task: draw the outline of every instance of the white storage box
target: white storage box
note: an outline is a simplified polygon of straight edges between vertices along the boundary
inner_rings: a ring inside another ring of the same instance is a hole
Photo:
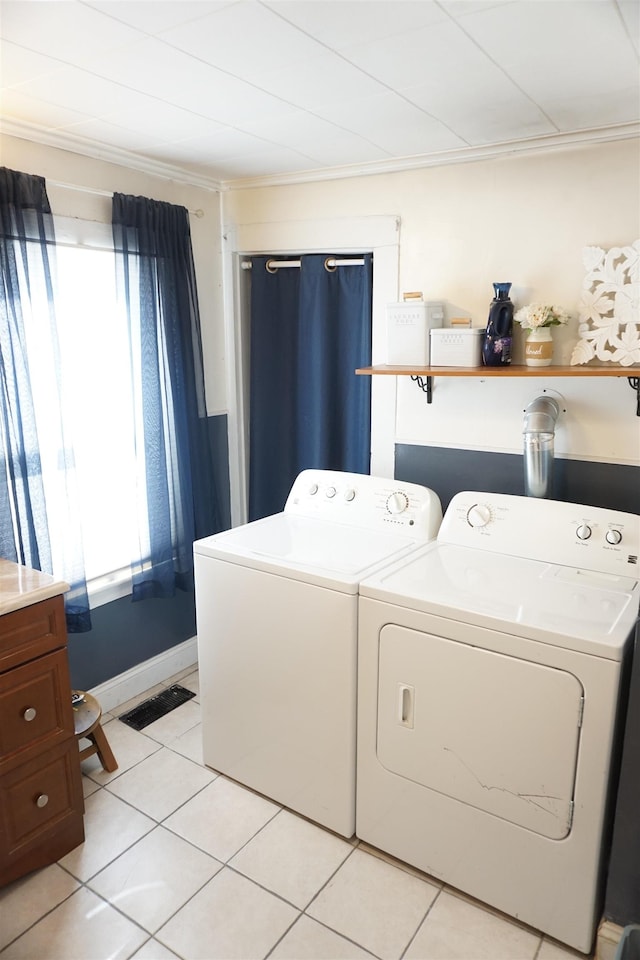
[[[441,325],[444,320],[444,308],[443,303],[416,301],[387,304],[387,363],[391,365],[404,365],[425,366],[429,364],[430,343],[429,336],[430,329]]]
[[[430,330],[431,346],[431,366],[446,366],[477,367],[482,365],[482,358],[481,354],[483,337],[485,332],[484,328],[442,328]]]

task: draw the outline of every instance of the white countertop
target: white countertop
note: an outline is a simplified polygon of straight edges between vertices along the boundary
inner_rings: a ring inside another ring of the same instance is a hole
[[[14,611],[68,591],[70,587],[66,582],[59,580],[52,576],[20,565],[5,559],[0,559],[0,615]]]

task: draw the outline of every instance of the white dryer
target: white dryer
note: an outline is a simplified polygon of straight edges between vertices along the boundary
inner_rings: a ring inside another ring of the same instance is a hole
[[[434,538],[443,515],[438,497],[429,489],[413,484],[333,471],[306,470],[295,480],[283,512],[196,542],[194,548],[197,623],[204,757],[205,764],[346,837],[353,836],[355,825],[355,777],[358,591],[360,579]]]
[[[360,583],[356,836],[584,952],[591,950],[600,904],[601,873],[621,677],[625,653],[638,618],[640,517],[619,512],[531,498],[465,492],[455,496],[446,512],[436,541]]]

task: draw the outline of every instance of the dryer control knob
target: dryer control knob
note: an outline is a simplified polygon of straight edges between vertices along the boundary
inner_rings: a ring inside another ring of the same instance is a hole
[[[344,498],[347,502],[351,502],[355,499],[356,493],[353,488],[348,488],[344,494]]]
[[[401,492],[394,492],[387,498],[386,505],[387,510],[389,513],[397,515],[405,511],[409,505],[409,501],[407,495]]]
[[[621,543],[622,539],[622,532],[617,529],[611,529],[607,531],[605,539],[609,544],[613,545],[617,545]]]
[[[587,540],[591,537],[592,531],[591,527],[588,525],[583,523],[577,527],[576,532],[577,537],[581,540]]]
[[[336,488],[331,486],[326,489],[326,494],[325,492],[326,497],[330,499],[336,496]]]
[[[309,495],[314,496],[318,491],[318,486],[316,483],[312,483],[309,487],[308,491]]]
[[[492,519],[490,508],[485,504],[475,504],[467,511],[467,520],[470,526],[478,528],[486,526]]]

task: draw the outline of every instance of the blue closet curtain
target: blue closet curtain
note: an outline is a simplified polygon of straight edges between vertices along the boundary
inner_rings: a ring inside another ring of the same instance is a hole
[[[370,458],[370,378],[355,376],[355,368],[371,364],[372,254],[357,255],[365,264],[326,270],[326,259],[342,259],[338,254],[301,255],[301,268],[278,268],[274,274],[266,269],[267,261],[278,261],[272,257],[252,257],[251,291],[250,404],[249,443],[249,517],[250,521],[282,510],[294,478],[302,469],[317,468],[369,473]]]
[[[64,597],[68,631],[81,632],[91,629],[79,524],[72,505],[76,501],[73,451],[63,423],[63,401],[54,301],[55,234],[44,179],[0,167],[0,262],[3,280],[0,295],[0,497],[0,556],[67,581],[71,589]]]
[[[207,423],[199,311],[188,215],[186,208],[145,198],[113,194],[113,231],[119,292],[126,300],[131,340],[132,363],[131,372],[135,401],[136,451],[141,510],[139,517],[139,555],[132,558],[133,600],[174,595],[175,589],[193,589],[193,541],[221,530],[214,480],[212,447]]]

